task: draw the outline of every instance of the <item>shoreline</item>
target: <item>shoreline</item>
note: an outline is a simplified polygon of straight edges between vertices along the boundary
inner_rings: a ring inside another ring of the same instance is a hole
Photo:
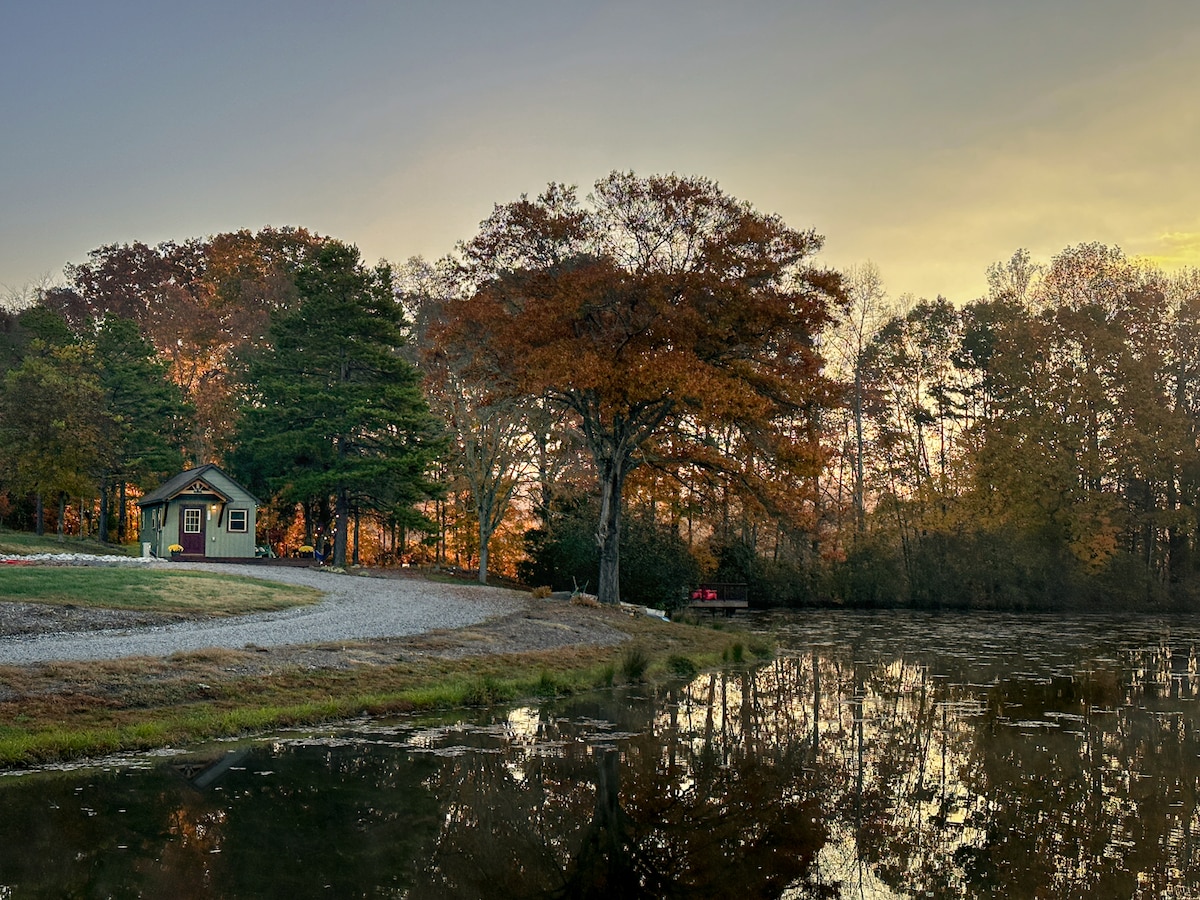
[[[721,665],[722,658],[740,660],[750,639],[745,633],[663,621],[622,610],[543,600],[517,594],[523,601],[511,609],[465,626],[383,638],[187,651],[160,658],[141,656],[86,662],[51,661],[0,668],[0,765],[3,770],[186,745],[216,738],[243,736],[280,727],[308,725],[434,709],[484,705],[580,692],[621,683],[659,680]]]

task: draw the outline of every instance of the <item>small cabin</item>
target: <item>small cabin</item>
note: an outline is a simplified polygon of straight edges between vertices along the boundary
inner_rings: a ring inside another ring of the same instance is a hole
[[[209,464],[176,475],[138,501],[141,513],[140,540],[152,555],[164,558],[174,556],[188,560],[255,558],[256,554],[255,532],[258,503],[255,497],[215,465]],[[182,551],[175,554],[171,551],[172,544],[181,547]]]

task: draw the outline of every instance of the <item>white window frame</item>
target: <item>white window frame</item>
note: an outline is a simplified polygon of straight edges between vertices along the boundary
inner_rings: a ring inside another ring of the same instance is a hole
[[[202,533],[203,520],[202,515],[202,510],[194,507],[190,507],[183,510],[183,534],[198,534]]]
[[[227,530],[231,533],[248,533],[248,510],[242,509],[229,509],[226,513],[228,517],[227,522]],[[240,527],[234,524],[240,518]]]

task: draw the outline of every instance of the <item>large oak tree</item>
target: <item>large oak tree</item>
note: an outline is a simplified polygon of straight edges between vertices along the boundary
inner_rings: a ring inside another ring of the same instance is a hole
[[[800,231],[728,195],[709,179],[671,175],[647,177],[615,172],[600,180],[585,204],[572,188],[552,183],[541,196],[497,206],[476,237],[462,247],[463,296],[451,304],[439,337],[449,353],[469,362],[462,370],[496,396],[540,397],[574,419],[585,440],[598,476],[600,514],[596,537],[600,552],[599,599],[612,604],[619,599],[619,543],[622,491],[630,471],[645,463],[700,466],[757,491],[764,502],[793,513],[801,507],[787,491],[817,474],[820,458],[813,421],[829,393],[815,339],[841,296],[839,276],[811,263],[823,239],[812,231]],[[733,430],[738,439],[727,453],[703,439],[707,427]]]

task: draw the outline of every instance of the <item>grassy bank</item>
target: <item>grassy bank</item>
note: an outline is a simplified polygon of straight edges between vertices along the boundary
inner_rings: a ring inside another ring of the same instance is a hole
[[[608,609],[587,610],[598,625],[623,630],[629,639],[618,647],[576,645],[547,650],[458,657],[453,651],[457,639],[465,647],[474,638],[450,632],[395,641],[308,648],[305,660],[283,660],[253,648],[180,654],[164,660],[138,658],[99,663],[63,663],[0,669],[0,766],[11,767],[190,743],[296,725],[443,708],[487,705],[522,699],[565,695],[613,684],[685,677],[705,668],[751,661],[767,652],[757,641],[736,632],[661,622]],[[313,667],[312,659],[324,653],[344,661],[344,668]]]
[[[10,531],[6,529],[0,529],[0,554],[5,555],[80,553],[95,555],[120,556],[137,556],[141,548],[134,544],[123,545],[101,542],[93,538],[85,537],[66,536],[60,541],[55,533],[39,536],[32,533]]]

